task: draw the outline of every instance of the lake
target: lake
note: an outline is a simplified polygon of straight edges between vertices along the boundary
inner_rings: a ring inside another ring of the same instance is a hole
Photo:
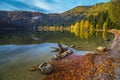
[[[77,31],[38,31],[36,32],[9,32],[6,34],[2,33],[1,35],[0,33],[0,80],[40,80],[45,76],[40,72],[39,71],[33,72],[29,72],[28,70],[31,66],[35,65],[40,64],[45,61],[51,61],[52,56],[55,54],[57,54],[57,52],[51,52],[53,49],[50,47],[57,47],[57,43],[59,42],[60,43],[65,47],[72,45],[76,45],[75,49],[72,49],[75,55],[82,55],[86,54],[87,51],[96,51],[97,46],[104,46],[109,47],[112,42],[113,38],[114,38],[113,34],[110,33],[98,32],[91,33],[88,31],[81,32]],[[110,41],[105,41],[108,39],[110,39]]]

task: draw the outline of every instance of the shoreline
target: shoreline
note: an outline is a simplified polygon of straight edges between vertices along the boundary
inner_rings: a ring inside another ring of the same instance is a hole
[[[54,68],[54,72],[50,74],[43,78],[43,80],[119,80],[120,78],[120,49],[119,50],[120,44],[119,46],[120,38],[120,37],[117,33],[116,35],[116,31],[112,30],[112,34],[113,32],[115,36],[115,38],[112,44],[111,45],[111,50],[110,50],[106,52],[101,52],[98,54],[89,53],[85,55],[76,55],[74,54],[70,55],[67,57],[61,60],[54,60],[50,62],[53,66]]]
[[[115,80],[116,73],[115,70],[116,69],[118,65],[116,65],[120,62],[116,62],[116,60],[111,57],[110,57],[108,53],[94,54],[89,53],[83,56],[75,55],[73,54],[64,59],[60,60],[54,60],[50,63],[54,66],[54,72],[46,76],[43,80],[62,80],[60,79],[65,80],[93,80],[93,79],[97,80],[101,79],[108,80]]]

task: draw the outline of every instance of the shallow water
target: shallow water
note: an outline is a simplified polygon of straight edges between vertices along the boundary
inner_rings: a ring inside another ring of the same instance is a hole
[[[0,41],[0,76],[0,80],[40,80],[45,76],[43,75],[39,71],[33,72],[29,72],[28,70],[31,66],[39,64],[45,61],[50,61],[53,55],[57,53],[55,52],[49,52],[53,50],[51,47],[57,47],[57,42],[60,42],[64,44],[64,48],[65,47],[69,46],[73,44],[77,46],[76,47],[75,49],[72,49],[74,53],[78,55],[82,55],[86,54],[87,51],[96,51],[96,47],[101,45],[104,46],[110,46],[111,42],[112,42],[113,36],[112,34],[107,34],[106,38],[110,38],[112,40],[108,42],[104,40],[104,39],[101,32],[96,35],[92,36],[88,34],[88,38],[81,38],[80,36],[76,36],[75,33],[65,32],[40,32],[36,33],[32,33],[24,35],[22,34],[12,34],[5,36],[1,36]],[[81,51],[78,51],[79,50]]]

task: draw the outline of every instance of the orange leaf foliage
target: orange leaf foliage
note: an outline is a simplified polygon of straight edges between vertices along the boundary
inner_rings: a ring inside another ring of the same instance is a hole
[[[73,55],[71,55],[64,59],[60,60],[54,60],[50,63],[54,66],[54,72],[46,76],[43,80],[94,80],[92,79],[98,80],[102,79],[107,80],[111,79],[114,80],[114,76],[115,74],[114,69],[115,67],[113,63],[113,59],[112,58],[108,58],[108,55],[100,54],[89,54],[82,56],[71,54]]]

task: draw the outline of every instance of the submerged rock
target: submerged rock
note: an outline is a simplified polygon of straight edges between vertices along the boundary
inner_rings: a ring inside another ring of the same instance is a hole
[[[38,68],[40,69],[42,73],[47,74],[48,74],[52,73],[54,69],[53,68],[53,67],[50,63],[46,62],[42,62],[44,63],[40,64]]]
[[[75,48],[75,45],[72,45],[69,47],[74,48]]]
[[[27,70],[34,72],[32,71],[36,71],[39,70],[38,66],[33,66],[29,69]]]

